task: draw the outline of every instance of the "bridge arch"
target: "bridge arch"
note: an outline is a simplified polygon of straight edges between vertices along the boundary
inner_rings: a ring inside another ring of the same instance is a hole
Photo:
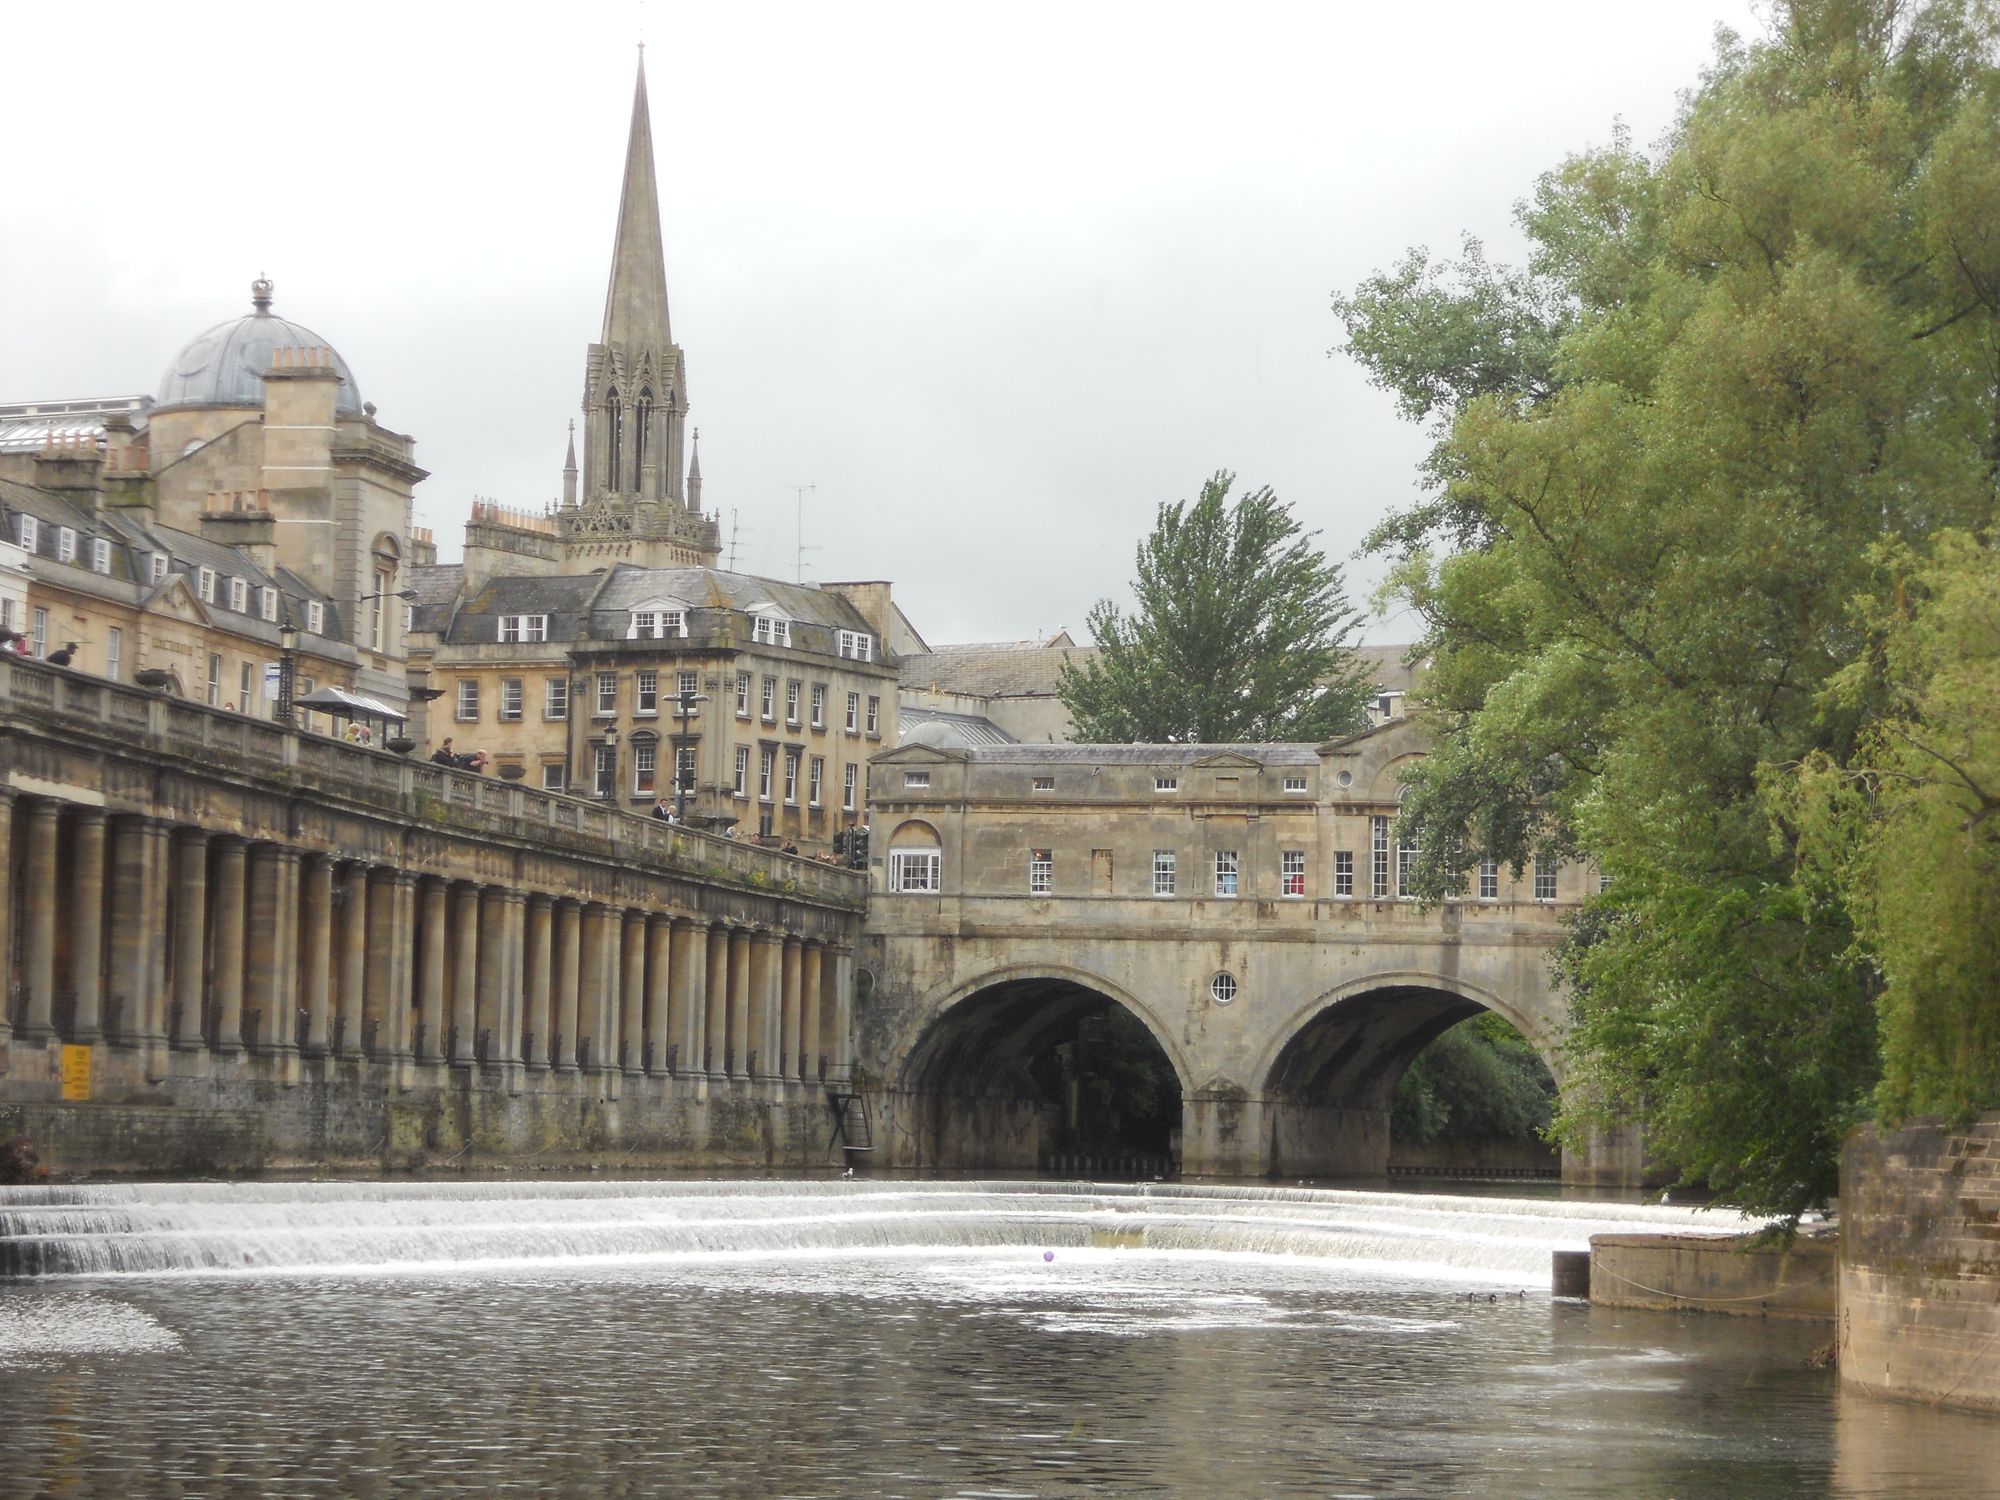
[[[1272,1172],[1317,1175],[1380,1174],[1388,1168],[1390,1110],[1396,1085],[1415,1058],[1444,1032],[1484,1010],[1500,1015],[1525,1039],[1560,1087],[1564,1076],[1563,1060],[1554,1042],[1556,1016],[1452,975],[1421,970],[1364,975],[1330,989],[1292,1013],[1272,1034],[1254,1071],[1264,1100]]]
[[[1086,1150],[1107,1160],[1171,1156],[1181,1103],[1191,1087],[1191,1070],[1183,1049],[1145,1002],[1127,988],[1085,968],[1053,963],[1026,963],[990,970],[928,994],[888,1055],[903,1059],[889,1090],[889,1104],[903,1137],[902,1164],[940,1168],[1034,1169],[1056,1151],[1083,1149],[1075,1137],[1077,1101],[1051,1086],[1051,1057],[1061,1049],[1078,1049],[1095,1033],[1128,1052],[1140,1036],[1158,1057],[1161,1110],[1172,1095],[1171,1120],[1159,1125],[1156,1138],[1092,1141]]]

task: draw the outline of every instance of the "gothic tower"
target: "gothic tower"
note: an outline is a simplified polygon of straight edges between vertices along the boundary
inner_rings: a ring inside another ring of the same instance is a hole
[[[571,554],[600,559],[613,557],[645,566],[712,565],[720,551],[719,528],[691,505],[683,475],[687,407],[686,358],[671,336],[658,196],[642,50],[640,59],[601,337],[588,348],[584,397],[584,455],[579,496],[566,473],[565,502],[557,518]]]

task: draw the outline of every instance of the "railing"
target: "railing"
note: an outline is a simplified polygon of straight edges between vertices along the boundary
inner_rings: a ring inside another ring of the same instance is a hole
[[[574,852],[656,872],[691,876],[850,909],[863,906],[867,882],[864,874],[559,793],[551,793],[313,733],[0,652],[0,722],[15,730],[42,726],[67,740],[91,735],[121,750],[149,752],[206,768],[228,765],[245,780],[267,779],[310,791],[321,802],[375,811],[403,823],[441,823],[466,834],[533,840],[555,831]]]

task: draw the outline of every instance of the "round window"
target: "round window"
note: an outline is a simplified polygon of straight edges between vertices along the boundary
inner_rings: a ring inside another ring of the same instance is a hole
[[[1225,972],[1218,972],[1212,979],[1209,987],[1212,998],[1217,1004],[1228,1004],[1236,997],[1238,990],[1237,982],[1232,974]]]
[[[1337,774],[1336,781],[1339,786],[1345,788],[1352,784],[1352,775],[1350,771],[1343,770]]]

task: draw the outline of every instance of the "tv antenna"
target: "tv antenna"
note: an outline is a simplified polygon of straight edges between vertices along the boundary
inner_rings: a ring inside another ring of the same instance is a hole
[[[817,490],[815,484],[789,486],[795,491],[797,527],[795,570],[795,582],[802,585],[804,554],[811,550],[821,550],[816,546],[809,548],[803,543],[803,502],[805,493]]]
[[[738,544],[740,531],[739,512],[736,507],[731,507],[730,512],[731,525],[730,531],[728,572],[738,572]]]

